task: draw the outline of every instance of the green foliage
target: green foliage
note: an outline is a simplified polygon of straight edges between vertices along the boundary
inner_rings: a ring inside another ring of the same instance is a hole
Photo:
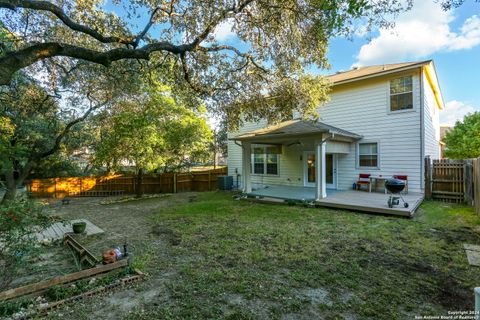
[[[30,175],[30,178],[43,178],[66,177],[80,176],[84,174],[79,163],[70,157],[66,157],[65,152],[60,152],[62,153],[55,154],[41,161],[38,166],[34,169]]]
[[[453,129],[447,133],[444,139],[446,146],[444,154],[446,157],[454,159],[464,159],[480,157],[480,112],[476,112],[465,116],[462,122],[458,121]]]
[[[8,87],[1,87],[0,94],[2,105],[0,112],[0,130],[2,133],[2,138],[0,138],[0,174],[10,170],[15,170],[27,162],[32,154],[38,155],[52,147],[55,136],[62,122],[56,113],[60,110],[54,100],[49,97],[46,91],[33,81],[25,77],[19,77]]]
[[[24,298],[22,299],[11,301],[0,301],[0,317],[6,317],[16,313],[22,309],[22,308],[26,309],[29,305],[33,303],[33,299]]]
[[[265,117],[271,122],[279,121],[296,111],[305,116],[317,115],[315,108],[325,101],[328,87],[321,77],[308,77],[305,72],[313,66],[324,69],[329,67],[326,55],[330,39],[340,36],[352,36],[360,24],[369,28],[373,26],[388,26],[398,13],[411,7],[411,1],[390,0],[378,1],[354,0],[272,0],[268,1],[252,0],[189,0],[185,1],[115,0],[113,5],[121,7],[125,14],[120,17],[101,1],[67,0],[61,2],[60,9],[74,22],[85,27],[83,31],[74,30],[63,21],[44,12],[50,8],[15,10],[6,10],[0,17],[9,34],[21,34],[23,41],[8,40],[19,48],[29,48],[38,42],[47,43],[60,43],[80,49],[68,54],[67,48],[58,54],[60,59],[44,60],[50,79],[56,80],[71,75],[71,69],[90,61],[116,69],[125,52],[130,54],[125,63],[126,67],[118,75],[134,85],[136,76],[145,76],[172,86],[175,92],[188,92],[186,96],[205,99],[211,112],[227,120],[233,128],[238,126],[244,113],[249,120]],[[230,25],[239,41],[226,41],[217,36],[216,29]],[[151,14],[150,25],[138,26],[138,17]],[[38,64],[29,68],[36,70],[45,66]],[[81,52],[80,62],[70,57],[77,57]],[[32,63],[39,58],[32,54]],[[124,73],[126,69],[140,71]],[[98,38],[111,37],[107,41]],[[22,56],[18,58],[23,62],[26,58]],[[14,67],[5,65],[5,70],[9,69]],[[130,55],[134,49],[137,55]],[[15,1],[12,6],[20,5]],[[139,33],[144,27],[145,33]],[[156,29],[163,32],[151,32]]]
[[[0,265],[2,271],[0,275],[0,290],[5,289],[14,278],[20,268],[27,263],[33,256],[39,252],[39,248],[38,241],[33,233],[50,225],[50,221],[45,213],[42,206],[27,199],[20,199],[22,200],[11,201],[4,205],[0,206]]]
[[[244,121],[251,121],[260,117],[266,119],[273,123],[292,118],[294,112],[298,112],[303,118],[314,118],[318,117],[317,109],[329,100],[330,86],[328,80],[321,76],[315,76],[302,74],[294,81],[287,78],[281,81],[270,83],[262,89],[259,89],[253,93],[239,96],[234,103],[227,107],[227,119],[229,128],[236,128]]]
[[[100,115],[97,119],[100,130],[97,144],[95,146],[95,162],[99,165],[105,164],[112,168],[115,168],[126,162],[134,164],[137,168],[151,170],[160,168],[169,170],[182,167],[192,162],[204,160],[208,155],[208,147],[212,140],[212,135],[209,129],[204,116],[176,102],[169,88],[164,86],[156,86],[144,93],[144,99],[126,101],[118,104],[113,108]]]

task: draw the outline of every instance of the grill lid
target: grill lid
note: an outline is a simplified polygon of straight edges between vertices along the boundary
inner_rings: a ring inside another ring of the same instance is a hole
[[[394,179],[388,179],[387,181],[386,179],[385,185],[388,186],[405,186],[405,182],[404,180]]]

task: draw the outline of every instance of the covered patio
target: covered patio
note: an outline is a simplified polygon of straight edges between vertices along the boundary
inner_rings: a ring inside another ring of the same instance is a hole
[[[423,194],[419,193],[409,193],[403,196],[407,203],[410,203],[407,209],[401,204],[390,209],[387,204],[388,195],[381,193],[372,193],[363,191],[347,190],[343,191],[326,189],[327,197],[317,200],[316,195],[315,188],[277,185],[270,185],[260,188],[254,189],[246,194],[249,198],[258,199],[265,201],[278,202],[289,200],[312,202],[320,206],[366,212],[411,217],[424,199]]]
[[[258,149],[262,150],[261,146],[268,146],[280,155],[293,146],[298,145],[303,147],[303,157],[300,151],[297,155],[302,161],[309,160],[306,164],[305,176],[300,179],[292,178],[286,174],[276,172],[275,176],[286,178],[282,180],[292,181],[296,180],[294,185],[298,187],[302,184],[306,187],[314,187],[305,189],[294,189],[299,192],[307,189],[313,193],[311,199],[320,200],[327,197],[327,175],[332,176],[336,170],[331,166],[327,173],[327,153],[334,154],[349,154],[351,144],[359,140],[362,136],[318,121],[297,119],[283,122],[277,125],[241,134],[231,139],[242,148],[242,179],[243,191],[248,194],[252,192],[252,150]],[[290,171],[303,164],[290,162]],[[282,192],[279,188],[270,192]],[[330,165],[334,160],[330,156]]]

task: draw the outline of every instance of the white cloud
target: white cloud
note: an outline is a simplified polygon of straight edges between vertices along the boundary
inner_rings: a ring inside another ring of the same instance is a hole
[[[440,5],[432,0],[424,0],[420,1],[415,1],[412,10],[404,13],[399,16],[393,29],[381,29],[378,36],[372,39],[369,43],[362,46],[357,57],[357,61],[356,65],[367,65],[396,62],[428,56],[435,52],[443,50],[450,51],[468,49],[480,44],[480,16],[474,15],[465,20],[461,28],[457,32],[451,31],[450,24],[455,18],[452,11],[443,11]]]
[[[235,32],[233,31],[233,27],[234,23],[232,19],[230,19],[223,22],[217,26],[215,30],[214,35],[215,40],[220,41],[226,41],[236,36]]]
[[[462,121],[465,115],[478,111],[474,107],[461,101],[453,100],[446,103],[445,109],[440,113],[440,125],[447,125],[451,126],[455,125],[456,121],[458,120]]]

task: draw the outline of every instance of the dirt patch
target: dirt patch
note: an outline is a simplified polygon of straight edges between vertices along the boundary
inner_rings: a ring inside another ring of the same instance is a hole
[[[426,235],[433,238],[444,240],[448,244],[454,244],[459,242],[463,242],[480,243],[480,230],[477,228],[463,227],[453,229],[439,228],[434,228],[430,229]]]
[[[360,261],[366,266],[373,260],[377,266],[383,266],[389,269],[395,269],[405,274],[405,277],[409,277],[416,273],[432,282],[436,283],[437,288],[433,291],[438,294],[435,296],[434,301],[442,306],[447,310],[473,310],[472,289],[465,286],[460,283],[453,277],[438,269],[426,261],[416,261],[402,256],[398,256],[387,248],[383,247],[381,243],[371,242],[368,245],[369,257]],[[444,239],[453,243],[458,243],[477,236],[468,232],[472,230],[468,228],[462,228],[462,232],[457,231],[457,233],[449,230],[437,231],[436,234],[441,234]],[[449,255],[438,257],[444,259],[448,264]],[[430,296],[432,291],[423,293]],[[361,244],[358,248],[362,248]]]
[[[312,304],[316,305],[321,304],[329,306],[333,306],[333,301],[331,300],[329,296],[329,292],[325,289],[321,288],[309,288],[300,291],[300,294],[304,296],[310,300]]]
[[[160,225],[156,225],[152,227],[152,233],[157,236],[159,236],[163,238],[169,243],[174,246],[180,245],[181,241],[181,234],[177,231],[167,227]]]
[[[435,301],[442,305],[445,309],[450,310],[474,310],[474,305],[473,301],[472,296],[473,289],[467,288],[459,283],[458,281],[451,277],[439,280],[438,284],[439,290],[438,294],[435,298]]]
[[[243,310],[242,314],[243,313],[248,313],[253,314],[255,318],[262,319],[267,319],[271,317],[268,310],[276,304],[269,301],[265,301],[260,299],[245,299],[242,295],[238,294],[225,294],[225,299],[230,307],[233,307],[234,310]],[[245,314],[241,315],[236,311],[229,310],[227,307],[225,311],[226,318],[236,319],[237,318],[245,318]]]

